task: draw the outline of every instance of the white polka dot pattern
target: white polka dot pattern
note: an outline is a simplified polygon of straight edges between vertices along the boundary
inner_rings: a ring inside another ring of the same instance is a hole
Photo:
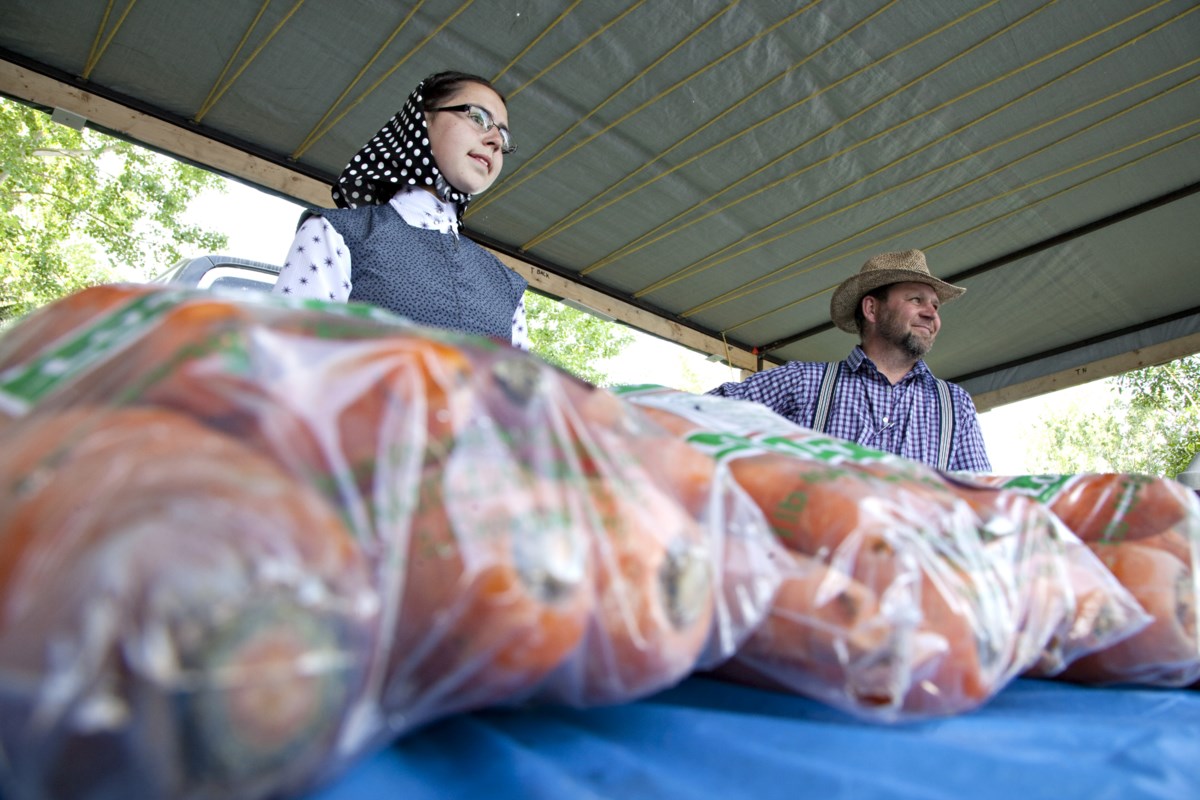
[[[407,186],[432,189],[445,201],[455,204],[460,219],[472,196],[454,188],[445,180],[432,156],[426,117],[423,111],[423,80],[409,96],[402,107],[351,160],[341,173],[332,192],[333,201],[340,209],[385,204],[398,189]]]

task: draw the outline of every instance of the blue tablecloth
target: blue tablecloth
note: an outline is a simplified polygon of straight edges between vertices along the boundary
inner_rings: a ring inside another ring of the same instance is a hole
[[[417,732],[354,767],[312,800],[499,798],[578,800],[585,798],[844,798],[858,800],[982,800],[1200,798],[1200,692],[1132,689],[1094,689],[1046,681],[1018,680],[979,711],[958,717],[894,727],[866,724],[810,700],[696,677],[651,698],[618,707],[584,710],[553,708],[495,710],[453,717]]]

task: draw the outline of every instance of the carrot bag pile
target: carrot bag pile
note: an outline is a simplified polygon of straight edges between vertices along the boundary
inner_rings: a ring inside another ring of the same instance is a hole
[[[800,428],[754,403],[680,393],[655,387],[630,387],[622,396],[647,410],[665,427],[717,460],[719,466],[763,512],[789,555],[783,583],[763,624],[716,674],[732,679],[808,695],[870,721],[897,722],[967,711],[985,702],[1016,676],[1037,664],[1057,668],[1134,632],[1149,622],[1142,610],[1090,552],[1037,501],[1017,493],[958,482],[923,465]]]
[[[1150,624],[1135,634],[1059,668],[1035,670],[1036,675],[1093,684],[1136,684],[1166,687],[1184,687],[1200,681],[1200,635],[1196,613],[1200,602],[1200,501],[1194,492],[1172,479],[1132,474],[1083,474],[1079,475],[991,476],[982,479],[993,485],[1035,497],[1077,534],[1153,618]]]
[[[720,484],[713,461],[655,425],[638,409],[503,344],[415,327],[367,307],[288,302],[274,297],[228,299],[209,293],[143,286],[107,286],[86,290],[34,313],[0,338],[0,789],[5,796],[293,796],[332,776],[361,754],[442,715],[496,704],[536,701],[590,705],[635,699],[727,658],[761,621],[780,580],[781,551],[753,502]]]

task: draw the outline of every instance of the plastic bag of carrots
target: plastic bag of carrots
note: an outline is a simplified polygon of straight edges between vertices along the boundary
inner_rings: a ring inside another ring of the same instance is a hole
[[[869,720],[892,722],[956,713],[977,707],[1034,664],[1063,664],[1130,634],[1148,621],[1137,605],[1080,541],[1037,502],[1021,494],[958,482],[925,466],[797,427],[755,403],[681,394],[654,387],[632,388],[623,396],[646,409],[664,426],[718,461],[718,475],[728,475],[764,513],[789,556],[783,584],[765,621],[717,674],[753,684],[803,693]],[[1088,624],[1096,614],[1105,617],[1105,625]]]
[[[728,657],[760,622],[780,581],[778,547],[756,506],[712,481],[713,462],[650,422],[640,410],[505,345],[412,326],[366,307],[286,302],[144,286],[107,286],[86,290],[34,313],[0,338],[0,779],[3,796],[276,796],[294,795],[330,777],[360,754],[437,717],[467,709],[534,699],[584,705],[632,700]]]
[[[1033,674],[1092,684],[1128,683],[1180,688],[1200,681],[1200,634],[1196,613],[1200,602],[1200,501],[1194,492],[1172,479],[1132,474],[1083,474],[1079,475],[986,476],[986,483],[1035,497],[1077,534],[1153,618],[1151,623],[1136,634],[1057,669],[1040,669]]]

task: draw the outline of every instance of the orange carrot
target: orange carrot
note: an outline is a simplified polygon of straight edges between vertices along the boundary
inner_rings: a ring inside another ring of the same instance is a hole
[[[1197,635],[1196,576],[1188,566],[1168,551],[1129,541],[1116,544],[1093,543],[1089,545],[1153,618],[1151,624],[1140,632],[1092,655],[1087,656],[1070,665],[1062,675],[1066,679],[1089,683],[1143,683],[1167,686],[1182,686],[1194,682],[1200,673],[1200,639]]]
[[[691,672],[709,637],[714,616],[714,561],[701,528],[673,501],[646,481],[620,483],[592,480],[587,494],[599,526],[594,541],[596,609],[585,645],[576,657],[575,676],[559,681],[556,695],[572,704],[589,705],[627,701],[673,684]]]
[[[7,439],[0,457],[0,671],[31,690],[0,713],[25,725],[33,749],[41,755],[29,768],[85,770],[94,759],[169,781],[155,794],[228,793],[250,778],[279,793],[312,777],[312,765],[332,753],[349,709],[359,701],[375,650],[373,610],[378,604],[364,560],[336,513],[320,497],[241,444],[169,411],[151,409],[100,410],[82,408],[61,414],[33,411]],[[78,727],[77,714],[104,696],[130,712],[96,728]],[[46,718],[45,693],[69,676],[71,688]]]
[[[382,704],[389,713],[403,712],[411,722],[520,697],[528,693],[579,645],[592,605],[590,578],[591,542],[582,524],[579,492],[563,482],[532,477],[516,464],[508,468],[482,461],[460,465],[474,474],[466,475],[454,464],[448,474],[433,468],[426,471],[410,525],[399,519],[397,529],[407,531],[406,556],[397,575],[399,598],[388,683]]]

